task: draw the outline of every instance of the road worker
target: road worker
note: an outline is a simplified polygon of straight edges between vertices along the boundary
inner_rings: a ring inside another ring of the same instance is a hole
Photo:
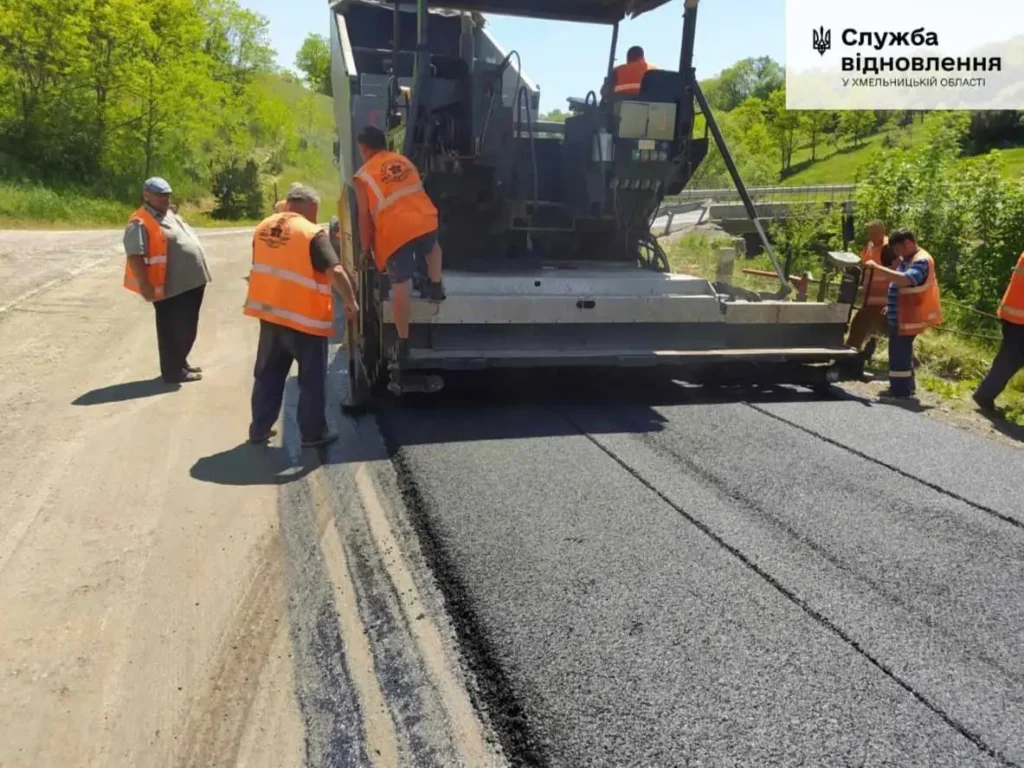
[[[171,186],[164,178],[153,177],[144,181],[142,193],[144,202],[131,216],[124,233],[123,244],[127,258],[123,280],[124,286],[153,304],[155,312],[158,352],[162,379],[168,383],[194,382],[202,378],[201,369],[188,363],[188,358],[196,339],[200,312],[206,285],[211,279],[204,250],[197,235],[181,218],[170,204]]]
[[[876,336],[885,334],[887,329],[886,312],[888,289],[890,281],[889,276],[868,266],[869,262],[878,263],[886,267],[891,267],[895,260],[895,255],[889,246],[884,223],[874,219],[867,224],[867,242],[860,254],[864,269],[862,284],[865,293],[862,306],[854,317],[850,325],[846,345],[860,350],[863,345],[862,359],[867,362],[873,355],[877,345]]]
[[[1011,274],[1010,280],[997,311],[1002,327],[1002,342],[998,353],[987,375],[973,395],[975,401],[982,410],[995,411],[994,401],[1002,392],[1010,380],[1024,365],[1024,253],[1022,253]]]
[[[918,246],[915,235],[908,228],[899,228],[889,235],[889,245],[899,261],[895,268],[888,268],[874,261],[867,262],[874,269],[887,276],[890,281],[886,311],[889,336],[889,376],[890,386],[887,395],[899,399],[915,398],[916,388],[913,366],[913,343],[916,336],[942,321],[940,295],[934,259],[928,252]]]
[[[442,253],[438,239],[438,212],[424,190],[416,166],[403,155],[387,150],[385,133],[369,125],[356,138],[364,164],[354,176],[358,211],[358,222],[362,265],[367,265],[372,251],[373,262],[378,270],[387,273],[392,289],[395,324],[398,337],[398,357],[401,361],[407,356],[411,307],[412,280],[417,275],[419,259],[425,261],[428,278],[422,290],[423,298],[439,302],[445,299],[442,277]]]
[[[644,75],[649,71],[656,68],[646,62],[644,49],[639,46],[633,46],[628,50],[626,63],[615,67],[612,74],[611,83],[604,88],[602,94],[606,99],[610,92],[616,95],[638,95],[641,90],[641,86]]]
[[[261,320],[251,400],[252,417],[248,439],[255,444],[265,442],[276,433],[271,429],[280,412],[285,384],[293,361],[297,361],[299,391],[298,420],[303,446],[323,445],[337,439],[337,434],[328,431],[325,414],[325,386],[328,338],[333,334],[333,314],[332,287],[342,297],[346,319],[351,322],[359,312],[355,289],[340,265],[327,233],[317,225],[319,198],[314,189],[298,184],[287,193],[285,212],[272,214],[257,226],[253,239],[253,256],[244,314]]]

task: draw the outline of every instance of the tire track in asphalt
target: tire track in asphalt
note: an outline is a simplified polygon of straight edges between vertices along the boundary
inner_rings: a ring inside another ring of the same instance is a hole
[[[615,451],[596,438],[572,417],[562,412],[550,410],[554,416],[564,421],[594,445],[634,479],[739,561],[788,600],[799,608],[824,629],[833,634],[950,727],[973,744],[983,753],[1007,766],[1019,766],[999,750],[987,743],[983,737],[917,690],[905,679],[842,628],[756,563],[740,549],[732,545],[699,518],[667,495]],[[703,480],[722,490],[721,482],[682,457],[677,457]],[[730,497],[745,503],[732,492],[727,490]]]

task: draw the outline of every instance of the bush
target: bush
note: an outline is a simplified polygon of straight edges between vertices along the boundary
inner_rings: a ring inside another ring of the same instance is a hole
[[[243,218],[258,219],[264,212],[264,193],[258,164],[250,158],[242,165],[236,160],[232,160],[214,174],[214,180],[212,190],[217,200],[217,205],[211,213],[212,217],[218,219],[239,219]]]
[[[1019,181],[1007,181],[1001,177],[999,155],[995,153],[961,162],[961,147],[968,135],[970,118],[962,113],[929,115],[924,124],[927,140],[913,150],[883,149],[865,166],[858,188],[856,202],[859,221],[881,218],[890,230],[905,225],[914,231],[921,246],[935,257],[938,276],[945,296],[989,313],[993,312],[1007,284],[1011,268],[1024,248],[1024,185]],[[950,313],[960,328],[971,329],[985,321],[981,315],[966,313]]]

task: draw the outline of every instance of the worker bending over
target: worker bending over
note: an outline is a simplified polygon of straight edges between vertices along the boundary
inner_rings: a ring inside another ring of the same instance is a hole
[[[889,243],[899,262],[894,270],[873,261],[867,263],[890,279],[886,311],[889,334],[889,396],[902,399],[915,397],[916,387],[913,366],[913,342],[917,335],[942,321],[940,297],[934,259],[928,252],[918,246],[915,235],[907,228],[900,228],[889,235]]]
[[[616,95],[636,95],[640,93],[643,77],[649,71],[656,68],[646,62],[643,48],[639,46],[633,46],[627,52],[627,60],[625,64],[615,67],[612,74],[611,90]],[[608,98],[607,87],[602,97]]]
[[[293,361],[298,361],[298,421],[303,445],[321,445],[335,440],[338,434],[328,433],[325,415],[325,385],[328,339],[333,333],[333,305],[331,287],[342,297],[345,316],[350,323],[358,314],[356,292],[333,249],[327,233],[317,225],[319,197],[312,188],[296,185],[287,193],[285,212],[272,214],[257,226],[253,240],[253,256],[244,314],[261,320],[251,400],[252,418],[249,430],[250,442],[264,442],[274,435],[272,427],[279,415],[286,380]]]
[[[395,324],[399,340],[398,357],[401,361],[407,355],[411,306],[411,282],[417,271],[417,259],[425,259],[428,281],[423,291],[423,297],[433,301],[444,301],[445,295],[441,279],[442,253],[438,240],[438,212],[424,190],[416,166],[403,155],[387,150],[385,133],[369,125],[358,135],[357,142],[364,164],[355,175],[361,260],[365,265],[371,252],[378,270],[387,273],[392,287]]]
[[[975,402],[985,411],[995,411],[994,401],[1002,392],[1010,380],[1024,365],[1024,254],[1022,254],[1012,272],[1010,280],[997,312],[1002,326],[1002,342],[998,353],[987,375],[973,395]]]
[[[880,271],[870,267],[868,263],[877,263],[891,268],[896,258],[890,246],[883,221],[873,220],[867,224],[868,241],[860,254],[864,268],[862,285],[865,292],[863,303],[851,323],[846,344],[859,350],[863,347],[862,358],[866,361],[871,359],[877,345],[876,336],[885,334],[887,329],[886,310],[890,280],[889,276]]]

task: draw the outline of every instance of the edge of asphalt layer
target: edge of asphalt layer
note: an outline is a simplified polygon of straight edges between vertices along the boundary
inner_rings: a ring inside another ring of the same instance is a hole
[[[527,717],[497,659],[497,655],[472,608],[467,588],[451,563],[451,556],[432,526],[412,470],[405,458],[400,443],[378,409],[372,415],[380,433],[395,471],[399,491],[409,513],[409,519],[418,537],[423,556],[439,587],[463,657],[478,684],[470,689],[476,705],[487,712],[504,751],[512,764],[545,768],[551,763],[527,725]]]

